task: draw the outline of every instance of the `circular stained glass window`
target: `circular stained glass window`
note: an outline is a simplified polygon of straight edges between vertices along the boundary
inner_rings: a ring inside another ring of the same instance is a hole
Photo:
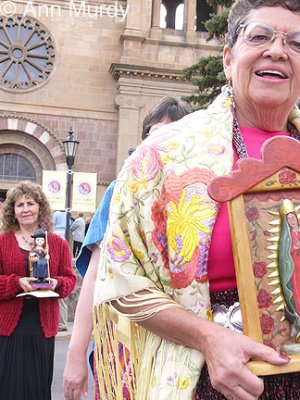
[[[0,17],[0,86],[6,89],[16,91],[24,91],[36,87],[48,80],[54,67],[55,55],[55,47],[54,42],[48,30],[39,22],[32,18],[16,15],[11,17]]]

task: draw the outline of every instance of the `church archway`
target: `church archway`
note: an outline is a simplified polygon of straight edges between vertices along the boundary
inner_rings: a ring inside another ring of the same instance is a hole
[[[0,190],[6,190],[16,184],[16,181],[20,181],[25,179],[29,179],[38,183],[42,184],[42,171],[47,170],[66,169],[65,158],[62,142],[44,125],[32,120],[9,115],[0,115],[1,124],[0,135],[0,171],[1,185]]]

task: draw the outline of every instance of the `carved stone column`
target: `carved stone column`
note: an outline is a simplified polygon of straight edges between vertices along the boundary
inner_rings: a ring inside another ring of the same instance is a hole
[[[139,123],[140,109],[144,104],[143,99],[136,93],[131,94],[121,94],[117,95],[115,101],[119,109],[119,119],[118,138],[117,161],[117,172],[118,172],[124,160],[128,158],[128,152],[129,148],[135,148],[141,141],[141,131],[139,128]],[[119,82],[120,86],[123,84]]]
[[[152,11],[152,21],[151,34],[151,38],[158,39],[160,39],[162,36],[162,30],[160,26],[160,22],[161,6],[162,1],[160,0],[153,0]]]
[[[186,36],[186,41],[190,43],[195,43],[196,39],[195,25],[196,21],[196,12],[197,0],[185,0],[185,16]]]
[[[125,36],[130,36],[134,37],[135,36],[139,37],[142,36],[142,30],[141,25],[142,17],[141,19],[142,9],[142,2],[138,0],[127,0],[128,11],[126,27],[124,32]]]

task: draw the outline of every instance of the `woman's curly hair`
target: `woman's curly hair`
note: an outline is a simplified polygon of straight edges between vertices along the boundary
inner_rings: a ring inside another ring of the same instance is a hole
[[[46,230],[50,230],[52,227],[52,213],[50,205],[45,195],[42,190],[41,186],[37,184],[30,181],[23,181],[16,186],[12,188],[7,192],[6,199],[3,206],[2,224],[1,229],[4,232],[16,232],[20,228],[17,220],[15,217],[14,207],[15,203],[18,199],[24,195],[32,198],[40,205],[39,211],[38,222],[38,226]]]

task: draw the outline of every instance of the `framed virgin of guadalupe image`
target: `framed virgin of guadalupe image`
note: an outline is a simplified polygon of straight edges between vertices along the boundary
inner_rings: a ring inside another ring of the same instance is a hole
[[[278,367],[261,361],[252,360],[247,364],[256,375],[268,375],[300,371],[300,194],[300,142],[289,137],[278,136],[268,140],[262,147],[260,160],[245,158],[238,161],[236,170],[229,175],[214,178],[209,187],[209,194],[216,202],[228,202],[228,208],[237,281],[244,333],[253,339],[289,356],[291,360],[287,365]]]

